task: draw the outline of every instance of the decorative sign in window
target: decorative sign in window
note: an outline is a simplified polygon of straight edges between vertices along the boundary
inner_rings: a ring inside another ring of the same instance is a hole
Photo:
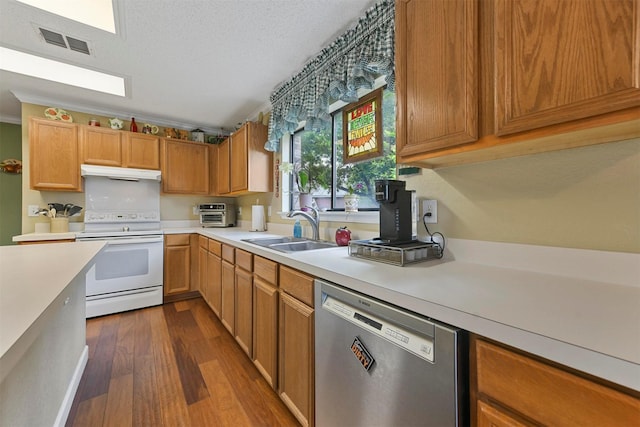
[[[382,136],[382,89],[378,89],[354,103],[347,106],[343,109],[343,124],[344,164],[356,162],[376,157],[382,155],[382,149],[383,145]]]

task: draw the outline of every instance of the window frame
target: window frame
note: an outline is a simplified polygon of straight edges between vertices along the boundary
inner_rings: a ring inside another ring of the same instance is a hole
[[[319,211],[321,221],[352,223],[373,224],[379,224],[379,209],[370,209],[356,212],[336,211]],[[288,178],[282,177],[280,193],[282,210],[281,215],[281,219],[288,219],[287,214],[292,208],[289,195],[295,186],[293,184],[293,178],[290,174]],[[293,134],[290,135],[284,135],[281,140],[279,153],[281,162],[292,162],[292,140]],[[384,75],[376,79],[371,89],[359,89],[357,94],[360,99],[386,86],[386,79]],[[350,104],[343,101],[337,101],[329,106],[329,114],[332,116]],[[304,129],[306,121],[301,121],[294,133]],[[332,162],[335,166],[335,144],[333,144],[332,157]],[[335,180],[335,174],[332,172],[332,179]],[[397,162],[396,164],[396,177],[398,171]],[[335,189],[335,182],[333,186]]]

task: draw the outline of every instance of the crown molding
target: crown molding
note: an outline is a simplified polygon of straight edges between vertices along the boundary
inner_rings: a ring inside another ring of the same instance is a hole
[[[0,114],[0,122],[5,123],[20,125],[22,124],[22,122],[21,117],[11,116]]]
[[[230,134],[230,130],[216,127],[210,127],[200,124],[196,124],[170,120],[149,115],[143,113],[120,110],[120,111],[99,108],[86,104],[66,101],[58,99],[52,99],[44,96],[22,91],[14,90],[10,92],[22,103],[27,103],[46,106],[50,106],[54,105],[68,110],[108,117],[135,117],[137,122],[142,123],[152,123],[158,126],[171,128],[186,129],[190,130],[197,128],[201,129],[208,134],[219,134],[226,135]]]

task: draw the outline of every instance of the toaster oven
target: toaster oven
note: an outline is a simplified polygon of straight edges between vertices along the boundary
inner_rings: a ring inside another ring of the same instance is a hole
[[[227,203],[211,203],[207,204],[202,204],[198,205],[198,209],[200,218],[200,223],[202,227],[234,227],[236,224],[236,216],[235,205]]]

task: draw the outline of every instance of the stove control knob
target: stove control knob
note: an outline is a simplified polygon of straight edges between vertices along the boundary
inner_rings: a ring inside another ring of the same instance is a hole
[[[128,226],[124,226],[123,228],[123,232],[127,232],[129,231],[129,227]]]

